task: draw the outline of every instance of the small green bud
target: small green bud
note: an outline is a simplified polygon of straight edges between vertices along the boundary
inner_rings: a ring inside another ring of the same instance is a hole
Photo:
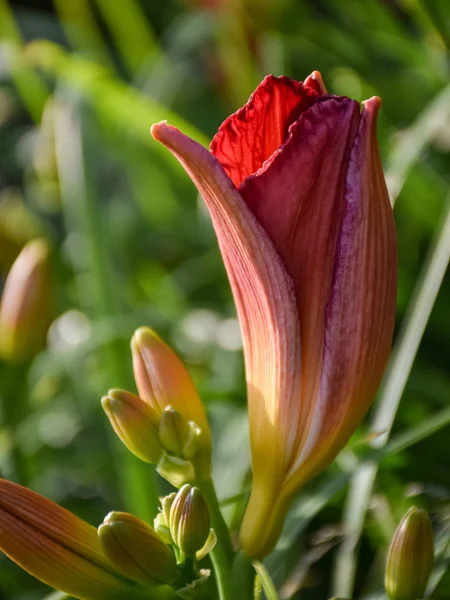
[[[130,514],[119,512],[111,512],[105,518],[103,523],[98,529],[99,538],[103,551],[111,563],[120,573],[137,582],[149,585],[157,585],[170,583],[174,579],[176,572],[176,560],[172,551],[149,525]]]
[[[178,493],[174,492],[164,497],[161,501],[161,507],[163,516],[164,516],[165,523],[169,528],[170,518],[170,511],[173,503]]]
[[[171,453],[177,457],[185,459],[192,459],[200,447],[200,442],[201,430],[192,421],[188,421],[183,415],[172,407],[168,405],[162,413],[159,428],[159,435],[161,443],[166,451]]]
[[[187,556],[194,556],[196,552],[202,549],[206,542],[210,533],[210,517],[208,508],[205,500],[199,489],[186,484],[178,492],[172,504],[170,512],[170,520],[169,524],[172,538],[176,546]]]
[[[412,507],[406,514],[400,523],[392,539],[388,553],[385,578],[385,587],[390,600],[416,600],[424,596],[426,586],[432,569],[434,557],[434,547],[433,532],[430,520],[427,513],[423,510]]]
[[[160,499],[161,503],[161,508],[159,514],[155,517],[154,522],[154,526],[155,530],[160,536],[167,544],[172,544],[173,542],[170,532],[169,524],[170,520],[170,509],[173,502],[176,496],[176,491],[167,496]]]
[[[165,523],[164,517],[162,513],[158,513],[154,520],[154,528],[156,532],[160,537],[166,544],[172,544],[173,542],[170,532],[169,527]]]
[[[147,463],[158,463],[163,451],[158,434],[158,417],[153,408],[146,403],[137,396],[127,391],[113,389],[101,400],[103,408],[115,432],[128,449],[137,457]]]

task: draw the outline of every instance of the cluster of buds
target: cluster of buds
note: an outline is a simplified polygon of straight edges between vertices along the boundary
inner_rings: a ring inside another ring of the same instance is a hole
[[[216,537],[210,526],[210,514],[202,492],[186,483],[178,492],[162,498],[160,511],[154,522],[154,528],[130,514],[121,512],[110,512],[98,530],[99,540],[103,551],[110,562],[119,573],[137,583],[150,586],[171,584],[175,589],[181,590],[187,585],[205,585],[209,575],[208,571],[199,571],[197,563],[215,547]]]
[[[392,539],[388,553],[386,566],[385,583],[386,591],[390,600],[415,600],[424,598],[425,591],[432,569],[434,558],[434,543],[432,526],[428,514],[423,510],[412,507],[406,514],[400,523]]]
[[[195,590],[195,598],[204,597],[210,571],[198,569],[198,562],[214,548],[215,536],[209,528],[210,517],[206,502],[200,491],[188,485],[162,500],[161,514],[156,521],[155,529],[145,522],[130,514],[122,512],[110,512],[97,530],[68,511],[34,492],[11,482],[0,479],[0,548],[23,568],[49,585],[81,600],[107,600],[123,598],[138,600],[169,600],[177,598],[188,598],[191,591]],[[165,534],[161,534],[161,523],[167,528]]]
[[[211,441],[209,428],[204,409],[190,376],[179,358],[150,328],[142,327],[136,331],[131,342],[134,372],[139,396],[127,391],[114,389],[109,391],[107,396],[102,398],[102,405],[117,435],[131,452],[140,459],[148,463],[157,464],[159,472],[177,487],[196,478],[209,479],[211,472]]]

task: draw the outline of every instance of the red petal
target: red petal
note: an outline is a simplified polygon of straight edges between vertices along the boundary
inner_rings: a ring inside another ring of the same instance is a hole
[[[239,187],[246,177],[257,172],[272,155],[284,142],[288,134],[289,126],[297,120],[300,114],[312,106],[320,96],[316,86],[317,80],[307,85],[285,77],[276,78],[269,74],[252,94],[247,104],[223,122],[211,144],[211,150],[235,185]]]

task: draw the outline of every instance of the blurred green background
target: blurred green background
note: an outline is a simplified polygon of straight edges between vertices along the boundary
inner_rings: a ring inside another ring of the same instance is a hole
[[[266,73],[283,74],[302,80],[314,69],[320,70],[330,93],[349,96],[361,101],[375,94],[383,98],[378,135],[398,227],[399,285],[395,352],[376,405],[364,426],[330,469],[300,493],[276,553],[266,563],[280,590],[280,598],[325,599],[334,594],[357,598],[383,598],[383,562],[394,527],[413,502],[429,510],[437,533],[437,558],[431,589],[434,599],[449,598],[450,516],[449,424],[450,420],[450,280],[444,278],[450,254],[450,2],[444,0],[44,0],[0,1],[0,282],[27,239],[43,235],[52,246],[54,318],[46,349],[35,358],[26,374],[4,362],[0,366],[0,475],[17,480],[9,453],[15,443],[26,460],[22,481],[96,525],[111,508],[130,510],[149,520],[154,512],[155,484],[160,493],[168,488],[122,449],[110,432],[98,399],[111,387],[133,388],[129,340],[135,328],[145,323],[155,328],[185,359],[209,411],[215,443],[215,478],[230,523],[236,531],[249,483],[244,376],[239,329],[229,287],[209,219],[193,186],[171,155],[149,137],[149,125],[165,118],[206,145],[226,116],[242,105]],[[0,555],[0,599],[41,599],[50,591]],[[12,429],[8,408],[20,399],[25,410]]]

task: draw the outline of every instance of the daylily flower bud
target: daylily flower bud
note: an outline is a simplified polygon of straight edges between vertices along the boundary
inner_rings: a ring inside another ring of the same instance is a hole
[[[170,512],[170,529],[173,541],[178,548],[187,556],[192,556],[204,546],[209,535],[210,531],[210,520],[209,511],[205,500],[200,490],[186,483],[178,492],[172,504]]]
[[[28,489],[0,478],[0,550],[25,570],[48,585],[76,598],[106,600],[117,597],[116,594],[121,593],[123,597],[131,598],[133,591],[122,577],[115,570],[104,554],[98,540],[96,529],[61,507]]]
[[[434,558],[434,542],[432,526],[427,513],[413,506],[406,514],[399,525],[392,539],[387,558],[385,580],[385,587],[390,600],[415,600],[423,598],[428,580],[432,569]]]
[[[151,127],[154,138],[168,147],[183,165],[207,204],[233,291],[242,330],[246,368],[252,460],[252,491],[241,529],[241,543],[246,554],[260,559],[272,550],[278,538],[294,493],[307,481],[329,465],[364,417],[375,395],[389,355],[394,324],[396,288],[396,254],[394,222],[377,146],[376,121],[381,100],[373,98],[360,105],[348,98],[328,95],[317,71],[303,83],[283,77],[267,76],[251,97],[247,105],[225,120],[212,142],[210,152],[164,121]]]
[[[0,307],[0,354],[7,360],[19,362],[32,358],[44,345],[47,331],[51,321],[51,271],[48,246],[43,239],[36,239],[25,246],[14,263],[6,280]]]
[[[176,559],[172,551],[149,525],[130,514],[119,512],[111,512],[105,518],[103,523],[98,529],[99,539],[104,552],[114,567],[124,575],[137,582],[151,585],[166,584],[172,581],[176,572]]]
[[[155,517],[154,522],[154,526],[155,530],[166,543],[169,544],[173,543],[170,531],[170,510],[173,502],[177,494],[174,492],[169,495],[161,499],[161,512]]]
[[[159,427],[159,435],[161,443],[165,450],[175,455],[185,459],[192,459],[200,447],[201,430],[192,421],[188,421],[176,410],[169,406],[162,411]]]
[[[166,525],[169,526],[170,520],[170,513],[172,505],[177,495],[177,492],[173,492],[162,499],[161,504],[162,512],[165,522]]]
[[[159,440],[158,429],[158,423],[159,417],[153,408],[143,401],[138,396],[126,391],[113,389],[101,400],[103,408],[116,434],[130,451],[136,456],[145,462],[157,464],[161,457],[163,449]]]
[[[196,462],[202,477],[209,478],[210,474],[211,436],[204,408],[193,383],[184,365],[172,350],[150,328],[142,327],[135,332],[131,343],[134,374],[140,397],[155,410],[160,418],[165,408],[170,406],[177,411],[188,421],[192,421],[200,430],[198,435],[199,451],[196,457]]]
[[[164,517],[162,513],[158,513],[154,520],[154,530],[166,544],[172,544],[173,542],[168,525],[165,522]]]

